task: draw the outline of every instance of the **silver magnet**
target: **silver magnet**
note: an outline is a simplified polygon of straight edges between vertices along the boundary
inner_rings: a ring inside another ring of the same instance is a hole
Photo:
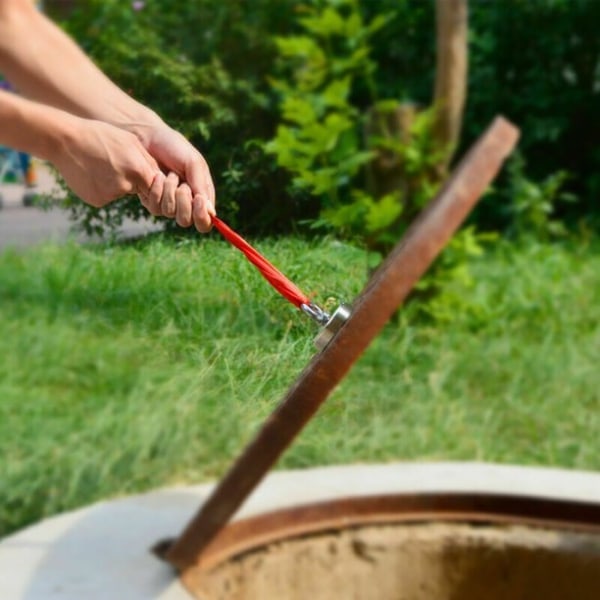
[[[351,315],[351,311],[349,306],[341,304],[325,324],[314,339],[314,343],[318,350],[321,351],[325,348],[348,319]]]

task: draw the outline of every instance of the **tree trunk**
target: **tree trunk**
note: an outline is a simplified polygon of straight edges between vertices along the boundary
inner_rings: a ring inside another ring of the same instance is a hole
[[[459,141],[467,87],[467,70],[468,60],[467,47],[468,25],[468,0],[436,0],[437,56],[434,104],[437,114],[434,134],[440,148],[446,150],[444,159],[440,165],[440,174],[445,174],[453,153]]]
[[[389,140],[396,140],[404,144],[410,143],[410,130],[417,112],[417,106],[411,103],[398,103],[394,108],[388,107],[384,110],[374,105],[367,113],[364,132],[368,146],[369,141],[378,137]],[[404,166],[398,154],[392,151],[378,148],[375,158],[367,167],[367,186],[370,194],[377,198],[393,192],[398,192],[403,199],[407,193],[407,180]]]

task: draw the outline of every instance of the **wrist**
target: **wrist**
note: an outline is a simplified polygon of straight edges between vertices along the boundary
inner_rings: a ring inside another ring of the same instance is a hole
[[[157,127],[164,126],[164,123],[157,113],[145,106],[138,104],[130,114],[124,115],[122,119],[114,122],[112,124],[133,134],[138,138],[144,147],[148,147],[152,133]]]
[[[86,120],[70,114],[56,109],[50,109],[44,116],[45,123],[41,129],[40,142],[40,146],[37,155],[41,158],[53,163],[62,157],[81,139],[82,133],[82,127]]]

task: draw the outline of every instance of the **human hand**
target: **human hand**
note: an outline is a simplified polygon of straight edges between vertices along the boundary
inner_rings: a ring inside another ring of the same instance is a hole
[[[214,210],[202,203],[199,196],[193,197],[190,186],[185,182],[181,182],[177,174],[171,171],[166,177],[161,173],[156,177],[147,195],[139,194],[140,199],[145,208],[153,215],[174,218],[181,227],[188,227],[193,224],[199,232],[208,232],[212,226],[212,217]]]
[[[161,183],[157,181],[155,187],[148,196],[141,198],[144,205],[152,214],[174,217],[181,226],[187,227],[193,223],[199,232],[208,232],[212,225],[212,217],[216,215],[215,206],[215,190],[207,163],[202,155],[179,133],[168,126],[158,116],[154,115],[143,124],[134,124],[127,128],[136,134],[143,146],[168,174],[165,178],[161,194],[159,191]]]
[[[56,152],[49,158],[64,178],[66,183],[79,197],[92,206],[101,207],[126,194],[137,194],[141,197],[147,197],[151,190],[162,192],[165,179],[155,159],[149,154],[135,135],[112,125],[98,121],[69,117]]]

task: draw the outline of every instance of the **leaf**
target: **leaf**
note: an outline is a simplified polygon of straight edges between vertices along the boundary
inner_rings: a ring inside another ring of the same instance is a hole
[[[347,104],[351,86],[351,78],[347,76],[340,79],[332,81],[322,92],[321,97],[324,105],[330,108],[334,108],[347,109]]]
[[[376,201],[372,201],[367,212],[365,221],[366,223],[366,229],[370,234],[378,231],[384,230],[393,224],[401,214],[403,208],[397,193],[392,193],[384,196]]]
[[[390,12],[391,13],[380,14],[375,17],[366,27],[370,36],[376,33],[386,26],[390,22],[394,19],[396,15]]]
[[[317,116],[314,108],[311,102],[304,96],[302,97],[298,95],[289,95],[282,101],[282,115],[285,120],[302,126],[314,122]]]
[[[343,35],[345,32],[345,20],[333,7],[327,7],[320,13],[314,16],[301,18],[299,22],[306,30],[318,37],[327,38],[338,35]]]

